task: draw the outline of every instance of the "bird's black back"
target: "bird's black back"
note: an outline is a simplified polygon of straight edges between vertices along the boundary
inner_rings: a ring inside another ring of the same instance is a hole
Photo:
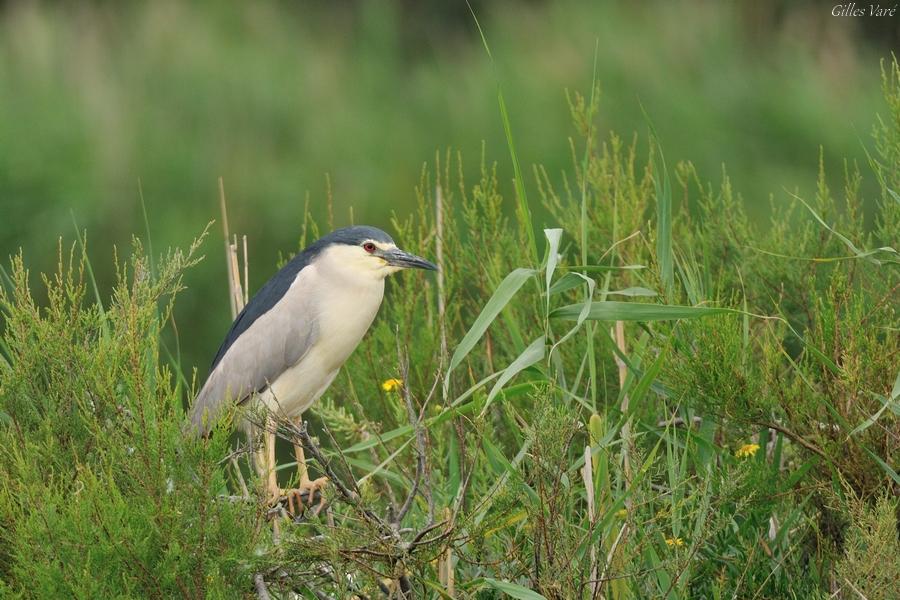
[[[392,238],[380,229],[368,226],[353,226],[336,230],[316,241],[293,258],[262,286],[258,292],[254,295],[233,322],[210,367],[210,371],[214,370],[231,346],[256,320],[275,306],[282,298],[288,290],[298,274],[312,262],[324,249],[333,244],[357,245],[369,239],[387,243],[393,243]]]

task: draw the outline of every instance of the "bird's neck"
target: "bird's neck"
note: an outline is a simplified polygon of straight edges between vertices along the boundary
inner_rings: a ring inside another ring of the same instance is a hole
[[[336,294],[357,296],[361,302],[368,300],[380,303],[383,296],[384,286],[384,275],[378,271],[361,269],[357,268],[355,264],[348,264],[342,261],[338,257],[325,256],[321,261],[317,262],[316,267],[319,276],[328,282],[327,289]]]

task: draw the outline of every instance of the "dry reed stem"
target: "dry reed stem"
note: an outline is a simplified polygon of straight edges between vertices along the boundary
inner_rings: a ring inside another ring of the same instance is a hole
[[[589,444],[584,451],[584,465],[581,472],[586,492],[586,500],[589,524],[589,531],[593,532],[596,522],[595,500],[594,491],[591,448]],[[592,544],[590,554],[590,576],[592,584],[591,598],[596,597],[601,583],[597,579],[597,572],[598,568],[596,550],[596,546]]]
[[[233,264],[227,213],[226,201],[223,178],[219,176],[218,180],[220,211],[222,220],[223,236],[225,247],[226,270],[228,278],[229,300],[233,319],[238,313],[237,307],[235,301],[235,281],[232,274],[233,270]]]

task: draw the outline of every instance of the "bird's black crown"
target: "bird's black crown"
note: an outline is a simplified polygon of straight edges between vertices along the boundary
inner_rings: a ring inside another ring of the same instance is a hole
[[[381,243],[394,244],[393,238],[385,232],[377,228],[369,226],[352,226],[338,229],[321,238],[317,243],[317,245],[321,244],[322,247],[333,244],[355,245],[359,245],[369,240]]]

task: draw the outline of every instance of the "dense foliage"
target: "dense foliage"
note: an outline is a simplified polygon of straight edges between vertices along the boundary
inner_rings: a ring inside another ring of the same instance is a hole
[[[174,346],[160,341],[181,285],[183,272],[197,261],[198,245],[154,260],[136,241],[129,259],[116,262],[119,281],[109,298],[94,286],[83,242],[61,249],[58,273],[43,278],[49,301],[38,307],[22,256],[4,270],[2,360],[0,364],[0,593],[10,597],[304,597],[384,596],[514,598],[740,598],[891,597],[900,576],[897,509],[900,408],[897,233],[900,225],[900,72],[895,61],[884,69],[886,111],[877,123],[868,165],[847,164],[841,191],[830,190],[823,172],[816,196],[776,206],[766,227],[753,226],[726,177],[711,185],[687,162],[668,168],[652,129],[646,151],[614,135],[598,140],[595,127],[599,94],[572,97],[572,115],[581,132],[571,171],[560,177],[535,168],[535,186],[517,176],[514,218],[506,217],[497,179],[509,177],[483,160],[479,180],[464,182],[460,156],[443,155],[421,176],[418,210],[393,222],[399,244],[439,262],[441,274],[405,273],[392,278],[378,322],[310,416],[310,450],[332,477],[327,510],[291,521],[275,517],[257,500],[245,453],[222,426],[206,441],[183,435],[184,406],[198,386],[178,357],[177,336],[190,335],[190,324],[178,324]],[[536,232],[526,190],[536,191],[559,228]],[[876,222],[866,225],[861,214],[863,177],[875,181]],[[302,243],[321,231],[309,220]],[[300,440],[303,432],[284,427],[283,436]]]

